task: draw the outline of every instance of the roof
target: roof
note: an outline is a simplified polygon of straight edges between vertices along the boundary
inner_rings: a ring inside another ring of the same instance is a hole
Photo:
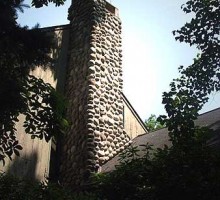
[[[220,148],[220,108],[218,108],[202,114],[201,114],[195,122],[195,126],[207,127],[213,130],[214,131],[214,135],[210,141],[210,145],[214,146],[215,147]],[[140,135],[132,140],[132,145],[139,146],[148,143],[152,145],[156,148],[162,148],[165,144],[169,146],[171,143],[169,140],[168,132],[167,128],[164,128],[159,130],[141,135]],[[117,154],[115,157],[110,160],[102,166],[101,172],[108,172],[114,170],[116,165],[120,164],[118,160],[119,156]]]
[[[41,30],[49,32],[52,31],[61,30],[70,29],[71,28],[70,24],[62,24],[64,25],[59,25],[47,27],[44,27],[40,28]]]

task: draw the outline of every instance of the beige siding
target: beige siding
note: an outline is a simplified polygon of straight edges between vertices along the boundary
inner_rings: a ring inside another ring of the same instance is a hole
[[[24,116],[20,114],[19,118],[20,120],[17,127],[18,133],[18,139],[23,148],[24,149],[20,151],[20,155],[19,157],[15,156],[12,157],[12,161],[11,162],[8,158],[4,167],[1,163],[0,167],[0,171],[8,173],[13,174],[19,177],[24,177],[41,181],[44,181],[46,177],[48,177],[49,173],[50,147],[51,143],[50,142],[48,143],[43,140],[36,139],[32,140],[30,135],[24,134],[24,129],[22,126],[22,124],[24,120]]]
[[[35,139],[31,139],[31,136],[26,134],[23,127],[23,122],[26,116],[22,115],[19,115],[19,122],[17,126],[18,137],[19,141],[23,148],[20,152],[20,157],[14,156],[13,157],[11,162],[9,159],[7,159],[4,167],[2,163],[0,163],[0,172],[4,172],[8,173],[13,174],[19,177],[24,177],[41,181],[45,181],[45,180],[49,175],[51,144],[51,142],[48,143],[44,140]],[[49,83],[55,88],[57,88],[58,84],[64,80],[64,77],[58,77],[65,75],[65,61],[67,53],[66,54],[68,45],[62,43],[67,43],[68,37],[68,30],[57,30],[53,29],[49,33],[54,35],[54,38],[58,48],[52,50],[51,56],[56,59],[55,66],[52,70],[48,67],[45,71],[42,67],[36,67],[30,74],[35,76],[44,80],[44,82]],[[63,84],[62,82],[60,85],[62,91]],[[57,74],[59,71],[59,75],[59,76]],[[63,74],[60,72],[63,71]]]
[[[142,134],[147,133],[147,130],[140,118],[135,111],[126,98],[124,96],[123,100],[124,106],[124,129],[131,139],[132,139]]]

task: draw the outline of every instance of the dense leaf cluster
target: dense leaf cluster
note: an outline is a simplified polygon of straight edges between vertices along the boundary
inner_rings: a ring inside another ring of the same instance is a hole
[[[172,32],[175,36],[176,40],[196,46],[200,52],[197,58],[195,58],[193,64],[185,68],[182,65],[179,69],[180,73],[180,78],[174,79],[170,85],[171,89],[169,92],[164,92],[163,97],[163,103],[165,107],[169,118],[163,116],[159,119],[164,122],[165,122],[170,132],[170,137],[175,144],[177,142],[182,143],[193,139],[195,129],[193,121],[197,118],[199,110],[201,110],[202,106],[208,101],[208,95],[212,92],[220,90],[220,28],[219,24],[220,20],[220,0],[191,0],[181,7],[185,13],[192,13],[194,16],[191,21],[187,23],[179,30]]]
[[[137,147],[131,147],[125,151],[120,164],[116,169],[116,170],[108,174],[101,174],[97,176],[98,184],[98,193],[101,199],[114,200],[168,200],[184,200],[188,199],[199,200],[216,200],[220,198],[220,155],[200,140],[194,141],[193,146],[187,148],[187,150],[179,146],[165,147],[162,149],[153,149],[148,145],[146,145],[146,150],[143,156],[139,157],[139,152]],[[199,130],[204,135],[204,130]]]
[[[149,132],[158,130],[159,129],[166,127],[160,123],[157,119],[156,115],[152,114],[151,115],[146,121],[145,119],[145,125],[147,128]]]
[[[43,7],[44,6],[48,6],[48,3],[52,3],[56,5],[54,6],[58,6],[63,5],[66,0],[32,0],[32,6],[33,6],[37,8]]]
[[[79,193],[81,194],[72,193],[71,191],[64,188],[57,184],[46,183],[40,183],[36,181],[31,180],[33,181],[17,178],[9,175],[1,174],[0,175],[0,194],[1,200],[34,200],[97,200],[96,196],[92,194],[86,193]]]

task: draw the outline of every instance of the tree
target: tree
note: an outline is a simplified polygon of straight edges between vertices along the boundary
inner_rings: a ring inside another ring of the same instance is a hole
[[[94,190],[100,195],[100,199],[115,200],[113,199],[122,200],[126,199],[129,200],[176,200],[174,199],[183,200],[187,199],[200,200],[216,200],[220,198],[220,193],[219,189],[220,185],[220,154],[206,145],[205,140],[198,140],[194,144],[194,146],[189,147],[187,152],[182,150],[182,148],[170,147],[165,146],[163,149],[154,149],[150,146],[146,145],[144,151],[144,155],[140,156],[139,152],[137,147],[130,147],[125,150],[121,156],[120,165],[116,166],[117,169],[107,174],[96,175],[96,181]]]
[[[28,27],[22,27],[16,22],[18,10],[23,12],[23,8],[27,8],[29,6],[22,4],[24,0],[4,0],[0,2],[0,22],[1,26],[0,31],[0,67],[1,71],[0,76],[0,155],[0,161],[3,161],[7,157],[11,158],[14,153],[19,156],[19,152],[22,148],[17,139],[16,123],[18,122],[18,116],[21,114],[25,115],[25,120],[24,125],[26,133],[32,135],[32,138],[37,137],[41,139],[45,138],[47,142],[52,136],[58,134],[61,130],[66,122],[63,116],[64,109],[62,101],[60,97],[50,85],[45,83],[40,79],[29,75],[29,70],[39,65],[47,67],[52,65],[52,59],[48,56],[53,45],[52,40],[48,35],[36,27],[32,29],[28,29]],[[34,0],[32,4],[38,7],[44,5],[51,1]],[[65,1],[57,0],[52,1],[58,5]]]
[[[27,180],[11,176],[12,175],[5,174],[1,174],[0,172],[0,192],[1,200],[7,200],[11,199],[16,200],[52,200],[50,199],[57,200],[99,200],[93,194],[87,193],[82,193],[78,194],[73,192],[66,188],[64,188],[60,185],[55,183],[49,183],[51,182],[44,183],[31,180]]]
[[[32,6],[36,7],[37,8],[43,7],[44,6],[48,6],[48,3],[53,3],[57,6],[63,5],[66,0],[32,0]]]
[[[145,124],[148,130],[148,131],[152,132],[150,131],[155,131],[159,129],[166,127],[160,123],[157,119],[156,115],[152,114],[151,115],[146,121],[145,119]]]
[[[185,68],[183,66],[179,66],[180,78],[174,79],[170,86],[171,88],[169,92],[163,92],[163,102],[168,116],[161,116],[160,121],[166,124],[170,132],[170,136],[173,143],[183,143],[190,142],[195,137],[195,130],[194,121],[197,117],[199,111],[208,100],[208,96],[211,92],[220,90],[220,28],[219,24],[220,14],[220,4],[219,0],[189,0],[181,7],[185,13],[193,13],[194,17],[179,30],[173,31],[173,33],[178,41],[187,43],[191,46],[193,45],[197,47],[200,53],[196,59],[195,57],[193,64]]]

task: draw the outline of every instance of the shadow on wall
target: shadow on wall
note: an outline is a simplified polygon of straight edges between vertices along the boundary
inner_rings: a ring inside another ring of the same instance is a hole
[[[69,35],[69,30],[70,26],[68,25],[61,25],[61,26],[42,28],[42,32],[46,32],[48,36],[52,39],[54,44],[52,48],[51,47],[51,52],[50,56],[52,60],[51,59],[51,63],[45,66],[36,66],[31,70],[30,74],[42,79],[43,79],[44,82],[48,83],[58,91],[62,94],[64,92],[65,80],[67,64],[68,51]]]
[[[36,177],[36,168],[38,160],[38,157],[36,152],[33,152],[33,153],[25,157],[21,157],[17,156],[11,161],[6,172],[7,173],[13,175],[17,177],[34,180],[38,180],[38,177]]]
[[[51,55],[54,60],[54,65],[51,69],[55,80],[57,80],[57,82],[56,89],[63,94],[64,90],[66,75],[66,71],[68,59],[67,57],[68,53],[69,37],[69,32],[70,26],[68,25],[64,25],[59,28],[55,29],[54,30],[53,34],[54,41],[56,45],[56,48],[52,49],[52,53]]]

